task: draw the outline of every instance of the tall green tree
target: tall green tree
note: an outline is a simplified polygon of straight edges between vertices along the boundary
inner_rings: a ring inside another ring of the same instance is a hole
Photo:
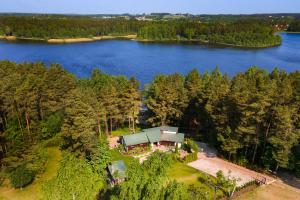
[[[71,154],[65,153],[60,163],[60,166],[56,177],[55,177],[43,185],[43,191],[45,198],[50,200],[55,199],[59,200],[68,199],[95,199],[98,192],[103,186],[103,181],[99,179],[98,174],[94,172],[89,164],[85,160],[78,158]]]
[[[187,106],[187,100],[186,91],[184,87],[184,81],[183,77],[178,74],[175,74],[167,76],[161,75],[155,77],[154,81],[150,84],[146,90],[146,97],[145,104],[148,108],[149,114],[148,122],[153,125],[165,125],[169,123],[173,123],[176,124],[180,116],[182,116],[184,108]]]
[[[277,106],[274,110],[275,114],[274,115],[274,119],[271,130],[270,131],[272,136],[269,139],[269,141],[273,147],[273,157],[276,161],[277,163],[276,170],[280,167],[286,168],[288,165],[289,159],[289,155],[291,152],[292,147],[296,144],[300,136],[300,131],[294,124],[294,115],[295,111],[287,106]]]

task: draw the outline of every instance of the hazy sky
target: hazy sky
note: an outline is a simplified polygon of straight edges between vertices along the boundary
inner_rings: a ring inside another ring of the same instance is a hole
[[[176,13],[180,12],[182,13],[205,14],[219,14],[223,13],[225,14],[232,13],[230,14],[250,13],[270,13],[287,12],[300,13],[300,0],[0,0],[0,12],[27,12],[50,13],[68,13],[87,14],[128,13],[136,14],[137,13],[166,12]]]

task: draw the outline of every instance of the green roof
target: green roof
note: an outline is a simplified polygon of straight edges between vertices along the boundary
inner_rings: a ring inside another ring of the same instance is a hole
[[[124,135],[123,137],[124,143],[126,146],[130,146],[139,144],[148,143],[149,141],[147,136],[146,133],[142,132],[140,133],[138,133],[130,135]]]
[[[123,142],[125,146],[129,146],[146,143],[152,143],[156,142],[165,141],[181,143],[184,141],[184,134],[182,133],[177,133],[178,129],[177,127],[161,126],[163,127],[158,127],[146,129],[143,130],[143,132],[138,133],[130,135],[124,135],[123,138]],[[165,133],[167,132],[162,133],[161,130],[173,132],[177,132],[175,133]]]
[[[174,132],[178,132],[178,127],[166,126],[162,126],[158,127],[151,128],[145,129],[143,129],[144,132],[151,131],[161,131],[159,130]]]
[[[184,140],[184,134],[182,133],[173,134],[171,133],[165,133],[161,135],[161,141],[167,141],[171,142],[182,143]]]
[[[157,130],[149,130],[145,132],[148,138],[150,143],[159,142],[161,138],[161,132]]]
[[[123,160],[120,160],[112,162],[112,164],[108,166],[108,169],[111,175],[114,179],[121,178],[125,178],[126,173],[125,175],[126,168],[125,164]]]

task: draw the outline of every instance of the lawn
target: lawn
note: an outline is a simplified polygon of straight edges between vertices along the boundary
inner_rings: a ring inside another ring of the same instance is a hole
[[[169,170],[168,174],[170,178],[177,180],[178,182],[182,182],[190,185],[191,184],[199,183],[198,178],[204,175],[197,170],[185,164],[180,162],[175,162]]]
[[[15,189],[10,186],[9,181],[5,181],[4,185],[0,187],[0,199],[6,200],[37,200],[42,199],[42,194],[41,187],[44,182],[49,180],[56,175],[57,170],[59,166],[59,161],[61,157],[61,151],[57,148],[59,147],[53,147],[47,149],[49,155],[49,159],[47,163],[46,162],[45,172],[37,177],[35,179],[32,184],[22,189]]]
[[[300,198],[300,189],[295,188],[288,185],[280,181],[277,181],[269,185],[264,185],[248,193],[244,194],[237,198],[237,200],[286,200],[299,200]]]
[[[128,128],[122,128],[112,131],[112,136],[115,137],[119,136],[132,134],[131,130]],[[138,132],[142,131],[141,130],[141,128],[137,127],[136,127],[135,131]]]
[[[112,151],[111,149],[112,161],[123,160],[125,162],[126,166],[129,166],[133,159],[134,159],[133,157],[124,155],[120,153],[117,149],[113,149]]]
[[[200,187],[204,191],[206,191],[208,196],[209,196],[212,200],[214,195],[214,191],[212,187],[211,187],[207,184],[205,182],[207,179],[207,177],[210,177],[213,181],[215,178],[211,176],[201,172],[183,163],[179,162],[175,162],[169,170],[168,172],[168,176],[172,179],[174,179],[179,182],[189,185],[194,185]],[[222,198],[223,194],[221,191],[217,191],[217,195],[219,199],[221,196]]]

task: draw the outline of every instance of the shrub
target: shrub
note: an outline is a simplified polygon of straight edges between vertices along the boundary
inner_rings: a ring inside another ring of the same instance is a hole
[[[193,152],[195,153],[191,153],[186,156],[183,161],[185,162],[183,163],[187,163],[192,162],[198,159],[197,152]]]
[[[25,186],[29,184],[33,181],[35,174],[35,173],[27,168],[26,165],[21,165],[18,167],[13,171],[11,173],[9,177],[12,185],[15,188],[20,188]]]
[[[85,159],[77,158],[73,155],[68,153],[64,153],[56,176],[42,185],[42,190],[44,194],[44,198],[42,199],[51,200],[55,199],[58,200],[67,199],[86,200],[95,199],[98,191],[103,188],[103,181],[96,172],[93,172],[93,169],[89,163],[87,163]]]
[[[46,147],[50,147],[61,146],[62,144],[62,139],[60,134],[58,134],[53,137],[43,142],[43,147],[48,148]]]
[[[183,149],[188,152],[191,153],[195,153],[193,152],[197,153],[199,150],[198,145],[191,139],[187,139],[187,142],[183,145]]]
[[[248,166],[249,163],[247,159],[243,156],[239,158],[238,159],[236,163],[241,166],[245,166],[244,167]]]
[[[149,146],[145,147],[136,147],[133,149],[128,151],[127,154],[130,155],[136,155],[145,153],[150,151],[151,149],[151,147]]]
[[[41,147],[41,145],[36,145],[33,149],[29,156],[26,157],[26,167],[30,170],[35,172],[36,173],[40,173],[38,174],[44,173],[46,164],[49,158],[49,154],[47,150],[47,149]]]
[[[257,182],[254,180],[249,182],[248,182],[241,186],[235,188],[237,189],[235,191],[237,192],[245,188],[252,186],[258,186]]]
[[[45,139],[53,137],[56,133],[60,132],[61,126],[62,126],[63,118],[64,117],[63,112],[57,112],[49,116],[46,120],[41,123],[42,128],[43,138],[45,138]]]

